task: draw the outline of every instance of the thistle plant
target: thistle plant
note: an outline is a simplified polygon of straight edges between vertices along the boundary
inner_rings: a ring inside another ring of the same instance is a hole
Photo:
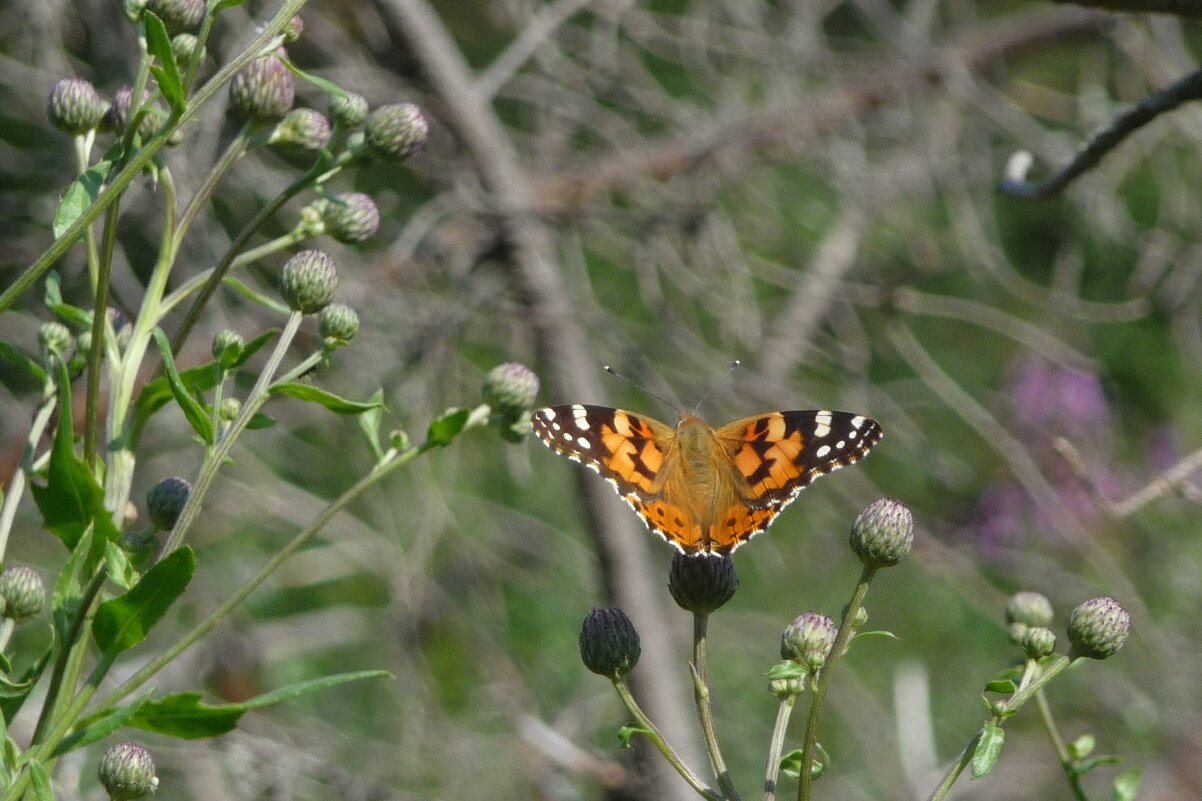
[[[335,188],[378,154],[401,161],[421,146],[426,130],[424,115],[409,103],[378,109],[370,147],[356,130],[368,116],[364,99],[293,65],[283,46],[303,35],[299,0],[288,0],[226,64],[207,64],[207,46],[215,19],[230,3],[195,0],[130,0],[125,9],[141,45],[135,80],[106,102],[89,82],[70,77],[56,83],[46,104],[51,125],[70,135],[78,178],[65,191],[54,220],[55,240],[0,296],[0,314],[40,284],[49,315],[33,343],[0,343],[0,356],[32,377],[40,388],[21,461],[0,506],[0,562],[10,542],[19,505],[36,506],[44,529],[67,548],[52,581],[30,567],[10,564],[0,576],[0,666],[7,686],[0,708],[10,724],[19,713],[32,721],[32,736],[10,736],[0,760],[0,798],[54,798],[58,760],[130,726],[161,734],[190,737],[221,735],[249,710],[297,695],[385,674],[374,670],[330,676],[241,703],[207,705],[194,693],[164,693],[146,687],[160,671],[213,628],[346,505],[407,463],[469,430],[492,423],[506,439],[519,439],[534,394],[508,395],[503,414],[495,415],[488,402],[450,410],[430,423],[426,438],[415,443],[400,429],[382,436],[383,392],[355,401],[302,380],[351,343],[362,324],[354,308],[337,301],[338,265],[314,240],[326,235],[344,242],[363,242],[379,229],[379,212],[369,196]],[[356,417],[373,464],[267,560],[250,579],[179,638],[150,653],[136,647],[186,591],[197,565],[189,540],[215,482],[241,441],[269,423],[267,404],[300,401],[314,411]],[[181,246],[223,181],[239,161],[270,145],[288,146],[300,174],[252,215],[212,266],[189,263]],[[111,308],[110,278],[116,255],[116,222],[125,192],[139,180],[157,188],[162,237],[136,313],[127,316]],[[180,409],[201,464],[193,475],[143,478],[151,487],[141,505],[132,499],[149,420],[168,405]],[[214,134],[186,124],[222,91],[243,123],[191,198],[179,198],[171,163],[186,156],[194,139]],[[185,366],[176,361],[216,293],[230,286],[279,317],[281,327],[249,334],[222,329],[207,348],[212,360]],[[115,744],[98,763],[99,780],[116,801],[144,797],[158,786],[152,755],[139,745]],[[23,673],[13,673],[9,645],[16,626],[50,627],[42,652],[22,654]],[[55,268],[73,247],[85,256],[87,299],[68,297]],[[258,242],[288,200],[311,195],[310,209],[291,232],[270,241]],[[294,108],[298,78],[331,96],[333,124],[318,110]],[[278,266],[264,287],[234,273],[252,263]],[[84,393],[82,432],[75,429],[72,395]],[[297,335],[306,325],[320,332],[315,346],[299,346]],[[522,373],[527,391],[538,382],[526,368],[508,364],[507,373]],[[163,329],[175,320],[172,338]]]
[[[821,718],[832,674],[858,641],[871,636],[894,636],[888,632],[862,630],[868,619],[866,601],[868,588],[879,569],[899,565],[912,549],[915,523],[907,506],[887,497],[868,506],[853,523],[848,543],[862,564],[861,574],[839,621],[818,612],[806,611],[786,626],[780,642],[781,662],[768,669],[768,691],[778,699],[778,713],[768,741],[761,796],[768,801],[779,796],[781,773],[797,780],[795,797],[800,801],[813,797],[813,783],[830,770],[838,756],[828,753],[818,740]],[[1088,799],[1080,781],[1087,772],[1116,758],[1091,756],[1094,739],[1087,735],[1066,746],[1055,724],[1046,687],[1076,661],[1111,657],[1123,646],[1129,632],[1130,616],[1117,601],[1106,597],[1089,600],[1074,609],[1068,623],[1069,653],[1057,654],[1050,601],[1036,592],[1019,592],[1006,603],[1005,616],[1023,658],[985,686],[986,719],[928,797],[932,801],[942,800],[967,768],[975,779],[989,775],[1001,756],[1006,722],[1033,700],[1075,799]],[[708,679],[707,620],[733,597],[739,584],[731,557],[675,555],[667,580],[671,597],[694,618],[693,651],[689,666],[701,735],[709,759],[712,781],[684,760],[639,705],[628,687],[627,676],[635,669],[640,652],[638,632],[621,609],[594,610],[586,617],[580,633],[580,652],[586,668],[610,679],[634,722],[619,731],[624,741],[644,735],[699,795],[711,801],[734,801],[742,797],[727,769],[712,711],[712,691]],[[808,692],[810,704],[800,748],[785,751],[789,722],[796,705]],[[1139,770],[1129,770],[1114,779],[1114,798],[1133,799],[1139,787]]]

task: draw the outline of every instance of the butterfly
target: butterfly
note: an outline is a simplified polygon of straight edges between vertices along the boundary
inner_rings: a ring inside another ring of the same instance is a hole
[[[878,422],[859,414],[829,410],[781,411],[747,417],[714,428],[696,415],[684,414],[675,428],[651,418],[606,406],[569,404],[539,408],[530,417],[534,434],[551,449],[600,473],[652,530],[685,554],[726,555],[766,528],[795,497],[817,477],[860,460],[883,437]]]

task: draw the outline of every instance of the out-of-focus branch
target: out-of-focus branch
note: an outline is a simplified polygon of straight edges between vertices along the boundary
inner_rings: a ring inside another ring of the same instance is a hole
[[[1094,482],[1080,454],[1070,441],[1062,437],[1057,437],[1052,444],[1085,488],[1099,509],[1108,517],[1115,519],[1127,517],[1152,501],[1174,491],[1187,491],[1191,489],[1189,478],[1202,467],[1202,449],[1193,452],[1162,473],[1142,488],[1120,501],[1114,501]],[[1192,490],[1196,497],[1196,487]]]
[[[1197,70],[1131,107],[1092,135],[1070,162],[1042,181],[1026,181],[1026,174],[1032,163],[1032,157],[1025,151],[1014,153],[1007,167],[1007,175],[998,188],[1005,194],[1029,199],[1046,199],[1060,192],[1073,180],[1099,163],[1103,157],[1136,131],[1160,115],[1174,109],[1185,102],[1202,99],[1202,70]],[[1202,3],[1194,3],[1201,8]]]
[[[1163,13],[1189,17],[1202,16],[1202,4],[1197,0],[1051,0],[1053,2],[1132,13]]]

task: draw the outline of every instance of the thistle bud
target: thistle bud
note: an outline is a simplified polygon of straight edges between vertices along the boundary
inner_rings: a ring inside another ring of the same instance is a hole
[[[1056,636],[1051,630],[1043,626],[1033,626],[1026,629],[1020,644],[1026,656],[1031,659],[1040,659],[1053,653],[1055,648]]]
[[[147,4],[147,0],[124,0],[123,7],[125,15],[130,22],[136,24],[140,19]]]
[[[510,362],[496,366],[486,375],[482,392],[484,402],[505,417],[512,419],[522,416],[533,404],[537,396],[540,384],[537,376],[531,369],[520,363]]]
[[[53,87],[48,99],[47,114],[52,125],[60,130],[73,135],[83,135],[95,129],[104,115],[106,109],[105,104],[91,83],[86,80],[71,78],[58,81]]]
[[[56,321],[45,322],[39,329],[38,340],[44,354],[49,355],[63,356],[71,347],[73,339],[71,332],[65,325]]]
[[[169,34],[173,35],[194,29],[198,26],[204,16],[205,8],[205,0],[146,0],[145,9],[150,11],[161,19]]]
[[[239,399],[232,397],[224,398],[218,413],[222,422],[228,423],[236,419],[241,410],[241,403]]]
[[[278,123],[268,139],[268,143],[282,146],[314,151],[325,147],[330,141],[332,130],[328,119],[318,111],[307,108],[298,108],[288,112]]]
[[[1008,624],[1021,623],[1027,626],[1049,626],[1053,619],[1053,608],[1047,597],[1037,592],[1024,591],[1013,594],[1007,601],[1005,607],[1005,619]]]
[[[380,219],[379,210],[370,196],[360,193],[344,193],[336,196],[334,200],[326,200],[321,206],[321,216],[325,231],[329,236],[339,242],[348,244],[363,241],[375,234],[379,227]]]
[[[172,38],[172,50],[177,63],[182,64],[189,64],[196,53],[196,49],[199,43],[198,39],[195,35],[188,33],[180,33]],[[204,57],[202,50],[201,61]]]
[[[112,801],[135,801],[156,789],[159,782],[155,774],[155,768],[152,756],[146,749],[132,743],[123,743],[111,747],[103,756],[100,762],[98,772],[99,779]]]
[[[285,26],[282,31],[282,35],[285,41],[290,43],[298,40],[303,33],[305,25],[302,18],[298,15],[294,15]]]
[[[708,615],[722,606],[732,598],[738,587],[738,580],[732,558],[728,555],[707,556],[676,553],[673,558],[669,573],[669,591],[680,608],[695,614]]]
[[[230,86],[230,106],[243,118],[256,122],[268,122],[280,119],[291,109],[294,101],[294,82],[293,75],[275,54],[259,57],[251,62],[232,79]]]
[[[245,346],[245,340],[240,334],[229,329],[223,329],[214,336],[211,347],[211,352],[214,359],[222,368],[227,370],[232,368],[242,354]]]
[[[330,116],[336,124],[344,128],[352,128],[361,124],[366,118],[369,110],[367,101],[362,95],[348,91],[345,95],[332,95],[329,105]]]
[[[13,566],[0,573],[0,598],[4,603],[3,616],[18,622],[34,617],[40,613],[46,601],[46,589],[41,577],[35,570],[27,566]]]
[[[104,116],[101,127],[105,131],[116,133],[122,133],[128,124],[133,106],[132,87],[125,86],[118,89]],[[141,116],[138,126],[138,134],[144,139],[150,138],[158,129],[160,122],[156,111],[152,111]],[[147,98],[144,92],[143,99]]]
[[[1085,602],[1072,611],[1068,624],[1068,635],[1071,645],[1070,656],[1104,659],[1118,651],[1126,641],[1130,626],[1130,615],[1117,601],[1108,597],[1098,597]]]
[[[428,134],[428,125],[420,109],[412,103],[401,103],[382,106],[368,115],[365,130],[367,143],[378,156],[387,160],[399,161],[406,158],[425,142]]]
[[[280,285],[280,294],[292,310],[307,314],[317,313],[332,300],[337,284],[336,266],[330,256],[319,250],[307,250],[296,254],[287,261],[283,268]]]
[[[913,517],[908,508],[898,501],[888,498],[882,498],[872,503],[860,513],[853,525],[850,537],[850,545],[866,567],[877,568],[895,565],[910,552],[913,540]]]
[[[637,663],[641,651],[638,634],[629,618],[618,608],[598,608],[591,611],[584,620],[580,635],[580,652],[583,663],[591,671],[615,680],[623,677],[631,671]]]
[[[183,478],[171,477],[160,480],[149,489],[146,500],[149,521],[158,530],[169,531],[173,529],[180,513],[186,504],[192,488],[191,484]]]
[[[781,645],[782,658],[793,661],[806,667],[813,671],[819,670],[825,663],[837,636],[838,631],[833,619],[815,612],[806,612],[796,618],[786,629],[782,636]]]
[[[338,342],[347,342],[353,338],[359,329],[360,323],[357,313],[347,305],[340,303],[332,303],[321,310],[319,318],[319,329],[323,339]]]

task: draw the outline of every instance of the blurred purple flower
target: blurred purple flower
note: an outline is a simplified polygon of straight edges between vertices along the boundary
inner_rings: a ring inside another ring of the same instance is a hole
[[[1025,356],[1012,367],[1007,392],[1013,404],[1015,421],[1023,425],[1041,427],[1047,424],[1066,424],[1073,428],[1107,423],[1109,418],[1109,407],[1098,378],[1092,374],[1049,363],[1038,357]]]

